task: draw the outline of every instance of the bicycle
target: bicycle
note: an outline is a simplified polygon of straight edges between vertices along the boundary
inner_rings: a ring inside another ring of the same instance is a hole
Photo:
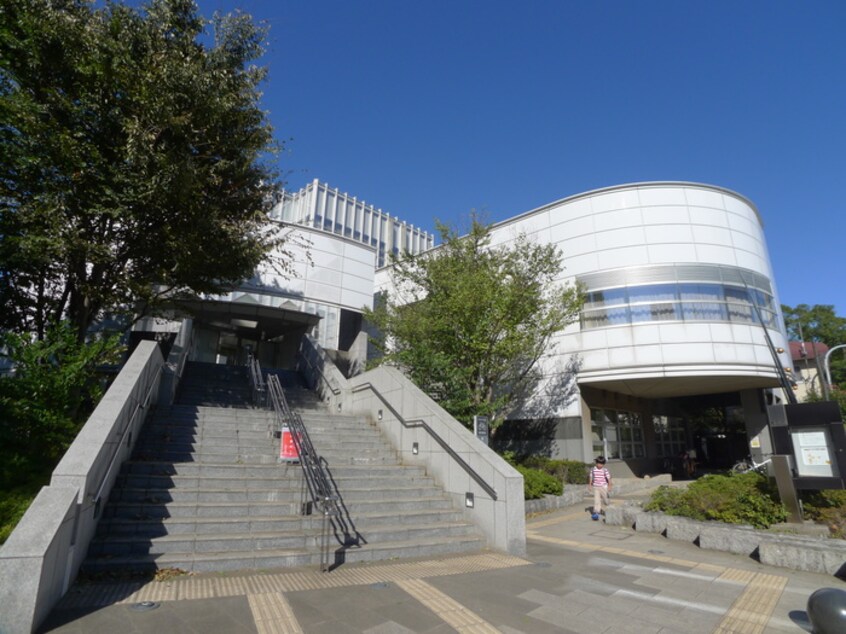
[[[751,471],[762,472],[772,461],[772,457],[769,458],[759,463],[755,461],[754,457],[750,455],[745,459],[741,460],[731,467],[731,472],[737,474],[747,473]]]

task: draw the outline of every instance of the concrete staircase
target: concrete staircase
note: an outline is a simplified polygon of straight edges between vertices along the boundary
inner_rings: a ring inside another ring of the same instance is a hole
[[[197,571],[260,569],[318,564],[322,517],[318,515],[301,516],[302,474],[300,465],[277,463],[279,440],[273,437],[275,422],[270,412],[249,408],[249,389],[244,368],[190,363],[175,405],[157,412],[146,422],[131,460],[124,465],[91,544],[83,570],[131,572],[170,568]],[[420,467],[402,466],[376,427],[359,417],[332,415],[292,372],[280,374],[291,407],[301,415],[318,453],[323,456],[340,497],[342,514],[332,522],[331,564],[476,551],[485,547],[484,539]]]

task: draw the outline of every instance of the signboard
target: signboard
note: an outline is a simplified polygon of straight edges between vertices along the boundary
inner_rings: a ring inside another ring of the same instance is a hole
[[[288,427],[282,427],[281,433],[280,450],[279,461],[294,462],[299,460],[299,458],[294,441],[293,435]]]
[[[485,444],[489,445],[489,419],[485,416],[474,416],[473,420],[474,430],[474,435]]]
[[[799,476],[833,477],[835,472],[830,449],[831,445],[826,428],[822,426],[818,427],[807,427],[791,430],[791,439],[793,446],[796,468]]]

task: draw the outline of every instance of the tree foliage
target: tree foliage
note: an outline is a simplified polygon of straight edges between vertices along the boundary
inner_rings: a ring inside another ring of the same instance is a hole
[[[274,246],[282,246],[284,234],[268,228],[266,212],[278,187],[268,160],[275,149],[271,128],[257,102],[266,70],[252,64],[261,55],[263,31],[247,15],[215,16],[209,34],[193,0],[153,0],[141,7],[76,0],[4,0],[0,13],[0,299],[3,306],[0,328],[45,338],[49,323],[69,318],[79,339],[104,312],[131,311],[181,292],[220,292],[247,277]]]
[[[442,244],[436,251],[417,256],[403,254],[394,259],[392,271],[394,293],[366,315],[383,337],[383,362],[393,363],[405,369],[413,381],[468,427],[474,415],[490,416],[494,425],[501,421],[519,397],[531,393],[539,378],[538,360],[552,349],[553,336],[575,320],[583,303],[579,288],[558,282],[562,269],[562,258],[555,245],[538,245],[519,235],[510,245],[492,246],[490,228],[473,216],[471,230],[463,237],[444,225],[438,225]]]
[[[824,343],[831,348],[837,345],[846,344],[846,319],[837,315],[833,305],[813,305],[801,304],[793,308],[782,304],[782,308],[789,339],[793,341],[816,342]],[[835,351],[830,358],[830,369],[833,383],[846,388],[846,350],[839,352]]]
[[[4,354],[14,365],[14,375],[0,379],[0,482],[5,487],[26,481],[28,476],[53,467],[72,441],[101,396],[102,388],[96,369],[99,364],[116,362],[121,347],[117,336],[92,338],[85,342],[79,342],[71,325],[67,321],[47,328],[44,338],[37,340],[34,336],[8,333],[3,337]]]

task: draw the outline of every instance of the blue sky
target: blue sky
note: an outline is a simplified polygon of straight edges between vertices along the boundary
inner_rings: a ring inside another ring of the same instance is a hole
[[[831,304],[846,317],[846,296],[842,273],[846,220],[846,1],[708,1],[398,0],[198,0],[202,15],[239,8],[270,25],[268,51],[262,61],[270,73],[263,100],[280,140],[288,140],[279,165],[291,190],[317,178],[430,231],[436,219],[458,224],[472,209],[483,210],[492,222],[570,195],[615,184],[649,180],[686,180],[729,187],[754,201],[762,215],[782,304]]]

